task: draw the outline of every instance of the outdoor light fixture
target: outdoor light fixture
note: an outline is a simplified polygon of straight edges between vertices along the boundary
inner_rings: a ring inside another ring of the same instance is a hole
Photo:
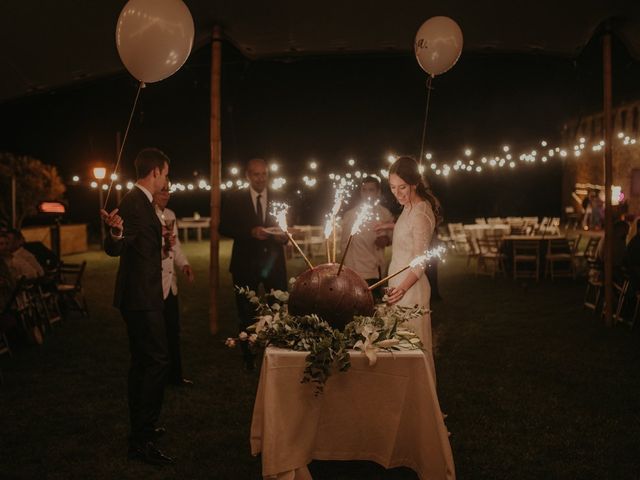
[[[353,159],[349,159],[347,163],[348,163],[349,166],[354,166],[355,164],[355,160]]]
[[[317,169],[317,162],[313,161],[309,164],[310,169],[315,170]]]
[[[72,179],[74,182],[78,182],[80,180],[79,176],[76,175],[72,177]]]
[[[116,173],[112,173],[110,176],[110,178],[113,182],[114,181],[118,179],[118,175]]]
[[[276,163],[272,163],[270,166],[270,170],[273,172],[277,172],[279,168],[279,165]]]
[[[96,187],[97,189],[98,183],[96,181],[92,181],[90,184],[91,187],[95,189]]]
[[[106,168],[102,167],[95,167],[94,169],[93,167],[93,172],[94,178],[98,179],[96,180],[101,180],[105,178],[106,176]]]
[[[237,167],[232,167],[230,170],[230,171],[232,175],[236,175],[240,172],[239,171]]]
[[[66,208],[64,204],[60,202],[54,201],[43,201],[38,204],[38,210],[40,213],[53,214],[58,214],[58,215],[66,213]]]

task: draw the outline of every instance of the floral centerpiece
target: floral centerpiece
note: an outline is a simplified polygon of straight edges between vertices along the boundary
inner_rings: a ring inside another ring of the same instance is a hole
[[[404,327],[405,321],[422,316],[426,312],[417,306],[412,308],[396,306],[378,305],[372,316],[355,316],[352,321],[345,326],[344,331],[332,328],[327,322],[315,314],[301,315],[293,315],[288,312],[288,292],[274,289],[260,298],[255,291],[242,287],[236,287],[239,293],[245,295],[256,308],[256,322],[237,338],[229,338],[226,342],[228,346],[234,346],[237,341],[247,341],[254,348],[264,348],[270,345],[276,347],[308,352],[301,382],[315,384],[316,394],[321,393],[327,380],[335,369],[343,373],[350,368],[350,359],[349,350],[360,350],[366,355],[371,366],[375,365],[378,351],[416,350],[422,348],[422,343],[415,333]]]

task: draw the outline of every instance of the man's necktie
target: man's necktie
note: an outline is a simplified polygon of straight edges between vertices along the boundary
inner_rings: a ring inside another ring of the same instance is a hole
[[[257,215],[259,222],[260,225],[263,225],[263,210],[261,200],[261,194],[257,195],[256,208]]]

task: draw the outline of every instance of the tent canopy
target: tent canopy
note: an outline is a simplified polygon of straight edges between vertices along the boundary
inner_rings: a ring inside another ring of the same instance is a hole
[[[612,20],[613,28],[635,58],[640,58],[640,3],[636,0],[563,0],[541,0],[525,3],[503,0],[487,2],[434,0],[430,2],[409,0],[391,2],[355,0],[347,2],[328,0],[321,2],[302,2],[298,0],[249,1],[213,0],[185,0],[192,13],[196,27],[195,49],[209,42],[213,25],[220,24],[226,38],[250,59],[287,58],[304,55],[349,54],[380,52],[406,53],[412,51],[415,32],[424,20],[436,15],[446,15],[457,21],[463,30],[466,52],[490,51],[536,53],[571,57],[576,56],[606,20]],[[0,102],[118,72],[123,70],[115,45],[115,23],[125,1],[99,1],[57,0],[53,3],[30,0],[5,0],[0,7],[0,39],[5,47],[2,52],[3,72],[0,78]]]

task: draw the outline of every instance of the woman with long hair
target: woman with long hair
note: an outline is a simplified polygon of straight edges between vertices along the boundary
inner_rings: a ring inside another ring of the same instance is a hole
[[[440,204],[436,197],[428,190],[419,171],[418,163],[412,157],[400,157],[391,167],[389,173],[389,185],[394,196],[403,209],[395,224],[393,235],[392,254],[389,272],[398,271],[410,263],[414,258],[423,254],[429,247],[440,216]],[[410,326],[421,339],[425,349],[432,354],[432,342],[430,308],[431,287],[425,273],[424,265],[419,265],[389,280],[388,303],[403,306],[412,306],[417,305],[428,310],[424,316],[410,322]]]

